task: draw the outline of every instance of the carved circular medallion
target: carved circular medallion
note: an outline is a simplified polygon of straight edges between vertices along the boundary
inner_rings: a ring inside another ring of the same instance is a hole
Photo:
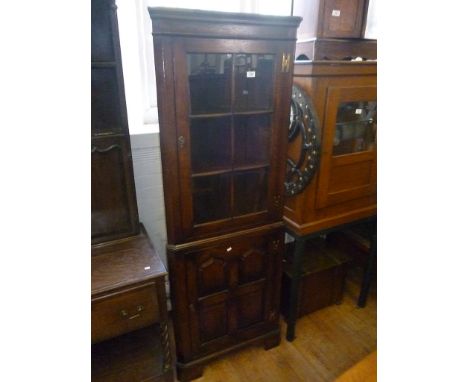
[[[288,138],[290,147],[292,144],[300,146],[299,158],[295,160],[287,157],[287,169],[285,187],[286,191],[286,195],[291,196],[296,195],[303,191],[313,178],[317,170],[319,159],[319,135],[318,120],[312,103],[304,91],[299,87],[293,84],[290,117],[290,124],[288,130]]]

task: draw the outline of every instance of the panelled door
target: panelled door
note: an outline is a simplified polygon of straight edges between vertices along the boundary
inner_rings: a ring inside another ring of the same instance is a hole
[[[322,150],[318,187],[317,207],[321,208],[374,194],[376,193],[377,122],[377,101],[376,86],[348,87],[334,87],[328,89],[323,131]]]
[[[248,338],[252,331],[265,329],[269,324],[277,321],[277,309],[272,300],[277,295],[276,291],[279,287],[275,282],[275,272],[279,272],[281,258],[282,234],[273,234],[246,238],[231,244],[229,242],[188,256],[187,265],[187,287],[189,295],[190,327],[192,339],[192,349],[195,354],[201,354],[214,351],[227,345],[234,343],[243,338]]]
[[[290,100],[283,100],[279,89],[290,81],[289,65],[286,73],[283,63],[283,54],[289,45],[276,42],[233,40],[180,39],[175,45],[174,58],[179,72],[175,79],[177,117],[176,117],[178,144],[182,224],[185,237],[189,237],[238,228],[250,224],[259,224],[281,219],[281,203],[285,164],[277,160],[282,142],[286,143],[286,130],[279,121],[281,107]]]

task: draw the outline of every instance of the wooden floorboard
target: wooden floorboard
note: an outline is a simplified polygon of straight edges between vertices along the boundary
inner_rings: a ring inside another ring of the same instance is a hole
[[[296,332],[297,338],[291,343],[285,340],[286,325],[283,320],[281,325],[282,337],[281,344],[277,347],[266,351],[261,347],[250,347],[224,357],[207,365],[203,377],[193,381],[198,382],[270,382],[281,381],[328,382],[333,381],[344,372],[363,359],[377,348],[377,306],[375,286],[371,289],[366,307],[362,309],[356,306],[360,283],[360,272],[354,271],[348,275],[344,297],[342,304],[329,307],[300,318],[296,326]]]

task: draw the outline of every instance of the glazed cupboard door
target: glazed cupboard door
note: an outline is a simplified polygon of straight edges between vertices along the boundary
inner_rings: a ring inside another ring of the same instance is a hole
[[[176,115],[182,218],[182,227],[185,237],[195,237],[225,230],[231,230],[251,224],[261,224],[281,219],[281,198],[284,167],[277,159],[283,149],[280,144],[286,143],[285,129],[279,123],[281,104],[290,100],[282,100],[278,90],[290,77],[288,60],[288,73],[283,68],[283,54],[286,50],[287,44],[239,40],[214,40],[192,39],[188,42],[182,39],[175,46],[174,55],[178,73],[175,79],[176,99]]]
[[[189,308],[191,341],[194,354],[202,354],[211,352],[250,337],[255,332],[259,333],[275,323],[278,317],[278,306],[274,305],[274,297],[280,284],[274,280],[279,273],[281,258],[281,233],[246,238],[215,246],[187,256],[187,284]]]
[[[332,87],[328,88],[324,125],[324,132],[322,144],[322,153],[318,186],[317,208],[321,208],[374,194],[376,193],[377,119],[377,98],[375,86],[364,86],[362,87]]]

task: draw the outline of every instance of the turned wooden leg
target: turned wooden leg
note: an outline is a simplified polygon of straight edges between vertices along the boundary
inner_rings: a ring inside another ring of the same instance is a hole
[[[281,341],[281,336],[279,332],[277,335],[271,336],[265,339],[264,342],[264,349],[267,350],[268,350],[275,347],[279,345]]]
[[[197,365],[195,366],[186,367],[182,368],[178,367],[177,370],[177,379],[181,382],[188,382],[194,379],[196,379],[202,377],[204,369],[204,365]]]

